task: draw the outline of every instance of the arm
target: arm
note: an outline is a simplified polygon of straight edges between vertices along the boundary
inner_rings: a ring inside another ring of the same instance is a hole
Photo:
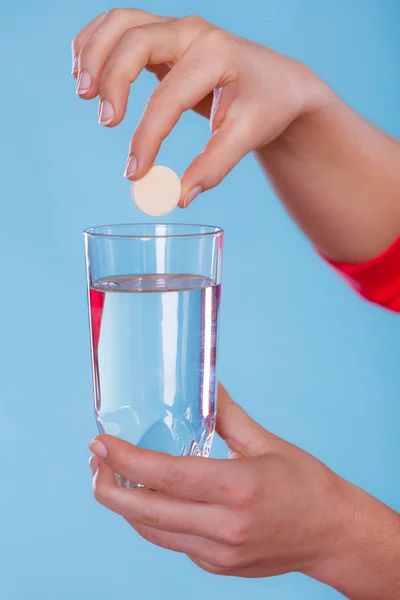
[[[352,508],[354,515],[347,530],[343,532],[343,542],[342,549],[334,556],[319,565],[315,565],[307,574],[320,581],[336,589],[351,600],[397,600],[400,596],[400,516],[373,498],[354,487],[352,493],[353,497]]]
[[[313,112],[302,115],[275,141],[259,150],[257,154],[260,163],[290,213],[305,233],[326,256],[335,261],[353,263],[363,262],[379,254],[400,236],[400,143],[370,124],[343,103],[329,88],[325,88],[321,105]]]

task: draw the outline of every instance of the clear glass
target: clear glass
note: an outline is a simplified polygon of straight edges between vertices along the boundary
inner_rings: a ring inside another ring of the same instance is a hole
[[[215,427],[217,380],[217,346],[221,283],[223,232],[219,227],[176,224],[133,224],[95,227],[84,231],[85,241],[95,405],[95,413],[99,432],[114,435],[141,447],[177,455],[209,455]],[[135,484],[119,478],[120,485],[129,487]]]

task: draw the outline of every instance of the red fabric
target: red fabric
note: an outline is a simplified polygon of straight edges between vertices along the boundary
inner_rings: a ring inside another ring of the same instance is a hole
[[[392,311],[400,313],[400,237],[396,242],[380,255],[368,261],[356,265],[340,263],[328,260],[327,262],[338,272],[342,275],[347,282],[361,295],[368,300]]]

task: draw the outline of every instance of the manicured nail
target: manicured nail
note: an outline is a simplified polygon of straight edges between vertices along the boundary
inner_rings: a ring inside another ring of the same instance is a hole
[[[72,67],[72,73],[70,74],[74,75],[78,70],[78,56],[74,56],[73,58]]]
[[[104,459],[107,457],[107,449],[105,445],[103,443],[96,439],[94,439],[89,445],[89,449],[99,458]]]
[[[128,158],[125,169],[124,176],[124,177],[128,179],[133,176],[136,170],[137,166],[137,160],[135,156],[131,154]]]
[[[112,104],[107,100],[103,100],[100,105],[99,112],[99,123],[102,125],[107,125],[113,120],[114,116],[114,110]]]
[[[91,456],[89,460],[89,464],[93,477],[97,473],[98,467],[98,463],[95,457],[93,456]]]
[[[201,186],[196,186],[187,193],[184,202],[184,208],[186,208],[203,190]]]
[[[78,96],[84,94],[89,91],[91,84],[91,77],[88,71],[84,70],[80,72],[77,83],[77,88],[76,92]]]

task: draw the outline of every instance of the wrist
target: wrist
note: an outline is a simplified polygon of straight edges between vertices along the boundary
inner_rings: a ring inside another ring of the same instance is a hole
[[[352,600],[395,600],[400,598],[400,516],[392,510],[356,487],[341,479],[341,500],[337,505],[337,524],[329,540],[324,539],[319,558],[305,574],[336,589]]]
[[[326,83],[304,64],[295,62],[292,68],[292,79],[295,83],[292,87],[299,92],[293,95],[293,105],[290,109],[290,117],[287,125],[278,136],[256,150],[255,154],[261,165],[274,184],[276,165],[287,164],[287,161],[304,164],[314,159],[315,153],[319,154],[321,148],[326,142],[327,128],[331,128],[336,121],[336,113],[341,110],[342,103],[340,99]]]
[[[331,105],[339,100],[337,96],[329,85],[306,65],[299,64],[299,75],[303,92],[304,101],[302,109],[298,117],[287,130],[283,132],[282,137],[286,137],[290,132],[291,129],[295,129],[298,123],[311,117],[318,115],[328,109]]]
[[[323,79],[318,76],[305,65],[299,65],[299,84],[303,91],[303,102],[297,115],[290,124],[272,144],[271,147],[267,146],[266,150],[283,150],[294,155],[302,155],[304,150],[308,151],[311,136],[314,144],[325,137],[327,123],[332,121],[332,114],[339,110],[341,105],[343,104],[341,100]]]
[[[305,143],[307,146],[310,135],[318,136],[324,134],[326,114],[331,112],[332,108],[340,103],[340,100],[327,83],[303,63],[292,61],[290,75],[292,90],[291,104],[286,107],[288,114],[288,123],[279,136],[260,148],[256,154],[267,156],[278,151],[292,152],[296,155]]]

